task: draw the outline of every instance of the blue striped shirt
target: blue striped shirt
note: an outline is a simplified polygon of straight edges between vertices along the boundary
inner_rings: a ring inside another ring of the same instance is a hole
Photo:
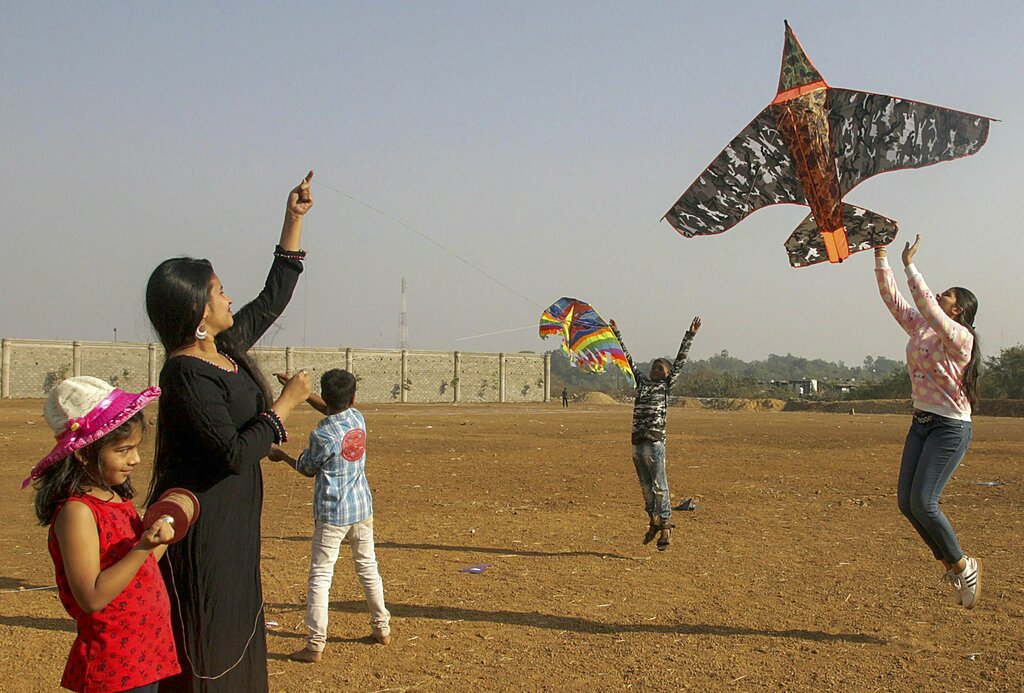
[[[309,445],[301,454],[296,463],[296,469],[307,476],[315,475],[313,508],[315,521],[337,526],[345,526],[360,522],[372,516],[372,495],[365,474],[366,455],[365,451],[366,429],[363,415],[354,407],[325,417],[310,434]]]

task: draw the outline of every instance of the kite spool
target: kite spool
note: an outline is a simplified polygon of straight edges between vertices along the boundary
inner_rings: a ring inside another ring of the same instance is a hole
[[[173,526],[174,536],[168,543],[176,543],[184,538],[188,530],[198,519],[200,512],[200,507],[197,497],[190,491],[183,488],[171,488],[161,495],[147,510],[143,519],[144,528],[148,529],[160,519],[164,518]]]

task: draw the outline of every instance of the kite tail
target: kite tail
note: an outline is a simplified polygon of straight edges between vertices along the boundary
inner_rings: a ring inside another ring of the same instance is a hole
[[[872,211],[843,203],[843,222],[845,229],[845,241],[849,254],[862,251],[889,244],[895,239],[898,231],[897,222]],[[792,267],[803,267],[829,260],[829,253],[825,243],[840,234],[832,235],[833,229],[821,230],[817,225],[812,214],[809,214],[794,231],[784,244]],[[839,253],[842,257],[848,253]]]

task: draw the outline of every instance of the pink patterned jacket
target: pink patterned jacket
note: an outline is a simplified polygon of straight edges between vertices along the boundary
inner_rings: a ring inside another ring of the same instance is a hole
[[[912,395],[915,408],[942,416],[967,421],[971,419],[972,407],[961,389],[964,372],[970,360],[975,337],[967,328],[948,317],[939,306],[934,296],[913,264],[906,267],[909,286],[916,308],[908,303],[897,289],[892,269],[888,265],[886,258],[876,258],[876,277],[881,296],[887,307],[910,338],[906,348],[907,364],[912,384]]]

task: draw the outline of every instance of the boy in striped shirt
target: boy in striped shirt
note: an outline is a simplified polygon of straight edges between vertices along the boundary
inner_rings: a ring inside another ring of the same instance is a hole
[[[374,640],[385,645],[390,643],[390,614],[385,606],[382,582],[375,555],[373,531],[372,496],[365,474],[366,452],[366,429],[363,415],[354,408],[356,381],[352,374],[342,369],[331,369],[321,377],[321,396],[311,395],[306,402],[326,416],[310,434],[308,446],[296,460],[279,448],[272,448],[269,458],[276,461],[284,461],[306,477],[314,477],[314,530],[307,593],[306,625],[309,632],[305,647],[290,655],[290,659],[306,662],[319,662],[326,645],[330,588],[342,541],[347,540],[351,545],[356,574],[364,590]]]

